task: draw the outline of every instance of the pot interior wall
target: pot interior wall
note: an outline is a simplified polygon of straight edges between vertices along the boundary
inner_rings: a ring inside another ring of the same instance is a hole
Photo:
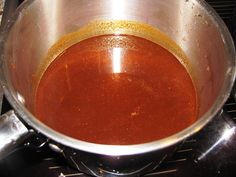
[[[214,17],[210,16],[211,10],[202,8],[198,1],[194,0],[185,1],[181,0],[147,0],[143,1],[135,0],[95,0],[91,1],[81,0],[43,0],[39,1],[26,1],[29,7],[23,9],[10,32],[5,49],[5,56],[7,60],[7,67],[6,72],[10,74],[11,83],[15,91],[15,96],[24,103],[31,112],[34,106],[34,89],[37,82],[37,71],[39,66],[43,61],[47,54],[49,48],[59,39],[66,34],[77,30],[92,20],[99,19],[112,19],[133,20],[149,24],[158,28],[176,42],[183,50],[186,54],[189,60],[191,74],[195,84],[199,100],[199,116],[203,115],[212,105],[223,91],[225,85],[229,84],[229,79],[227,79],[232,64],[229,58],[230,53],[225,46],[229,39],[225,39],[221,34],[219,26],[215,22]]]

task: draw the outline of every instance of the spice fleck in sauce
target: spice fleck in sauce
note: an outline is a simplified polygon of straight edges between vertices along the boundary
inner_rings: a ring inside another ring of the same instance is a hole
[[[36,95],[35,114],[40,120],[50,127],[64,134],[77,139],[94,143],[122,145],[144,143],[164,138],[182,130],[194,122],[197,117],[197,100],[194,86],[190,76],[185,68],[173,54],[159,45],[146,39],[140,37],[129,35],[119,35],[109,34],[88,38],[77,43],[68,48],[55,59],[51,63],[43,74],[37,89]]]

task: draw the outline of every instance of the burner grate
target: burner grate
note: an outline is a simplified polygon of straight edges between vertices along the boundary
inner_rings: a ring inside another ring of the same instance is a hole
[[[39,177],[43,176],[48,177],[68,177],[72,176],[77,177],[81,176],[86,177],[90,177],[69,167],[61,157],[57,157],[59,156],[45,147],[39,151],[35,153],[35,151],[27,147],[22,147],[15,152],[2,162],[0,164],[0,177],[11,177],[15,176],[22,177],[26,177],[30,176],[34,173],[34,177]],[[178,175],[179,168],[184,164],[191,155],[193,151],[193,147],[196,142],[193,138],[185,142],[181,147],[176,150],[176,152],[172,158],[165,159],[163,163],[154,171],[143,176],[157,176],[164,177],[167,175],[170,177]]]
[[[207,0],[207,1],[218,13],[223,19],[228,19],[233,17],[231,16],[234,16],[236,12],[235,8],[236,6],[236,1],[234,0]]]
[[[230,116],[234,121],[236,124],[236,102],[234,101],[233,96],[231,96],[224,106],[224,109]]]

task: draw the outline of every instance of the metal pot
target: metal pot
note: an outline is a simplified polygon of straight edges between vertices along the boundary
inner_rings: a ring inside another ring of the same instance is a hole
[[[209,121],[215,117],[222,107],[229,95],[232,87],[235,76],[235,57],[236,55],[232,39],[224,23],[211,7],[210,8],[204,0],[142,0],[95,0],[91,1],[85,0],[26,0],[18,9],[14,17],[10,20],[1,37],[1,83],[7,98],[15,110],[2,116],[0,126],[8,127],[5,129],[1,129],[3,145],[1,151],[3,155],[14,143],[14,142],[26,137],[29,131],[24,125],[26,125],[33,128],[35,132],[39,132],[49,139],[49,147],[65,156],[70,163],[74,165],[77,169],[92,175],[101,176],[105,175],[132,176],[157,168],[169,152],[172,152],[176,145],[188,137],[194,134],[204,127]],[[192,67],[192,72],[194,81],[199,99],[199,118],[194,124],[182,131],[163,139],[143,144],[122,146],[104,145],[89,143],[74,139],[59,133],[42,123],[32,113],[34,76],[47,53],[49,48],[64,35],[77,30],[89,22],[96,19],[108,19],[131,20],[146,23],[157,28],[167,35],[181,47],[187,56]],[[16,115],[18,115],[24,124],[20,122]]]

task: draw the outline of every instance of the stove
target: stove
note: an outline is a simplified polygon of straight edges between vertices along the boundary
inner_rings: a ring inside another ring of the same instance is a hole
[[[207,125],[204,129],[194,136],[184,141],[176,150],[171,157],[165,159],[163,163],[154,171],[143,176],[172,177],[232,177],[236,176],[236,128],[232,125],[232,121],[236,123],[236,102],[232,96],[231,96],[224,106],[223,111],[229,116],[226,119],[221,117],[220,115]],[[46,146],[39,147],[39,145],[34,142],[34,137],[28,141],[36,147],[28,146],[28,143],[21,145],[11,154],[6,158],[0,162],[0,177],[43,177],[87,177],[87,175],[74,169],[67,165],[63,158],[62,158],[52,151]],[[208,0],[207,2],[218,12],[227,25],[236,43],[236,0]],[[9,1],[2,0],[0,3],[0,9],[2,9],[5,2],[3,22],[4,23],[10,15],[13,9],[23,1],[19,0]],[[3,114],[12,108],[4,96],[0,92],[0,109]],[[226,125],[223,130],[214,128],[220,123]],[[0,11],[0,19],[3,12],[4,11]]]

